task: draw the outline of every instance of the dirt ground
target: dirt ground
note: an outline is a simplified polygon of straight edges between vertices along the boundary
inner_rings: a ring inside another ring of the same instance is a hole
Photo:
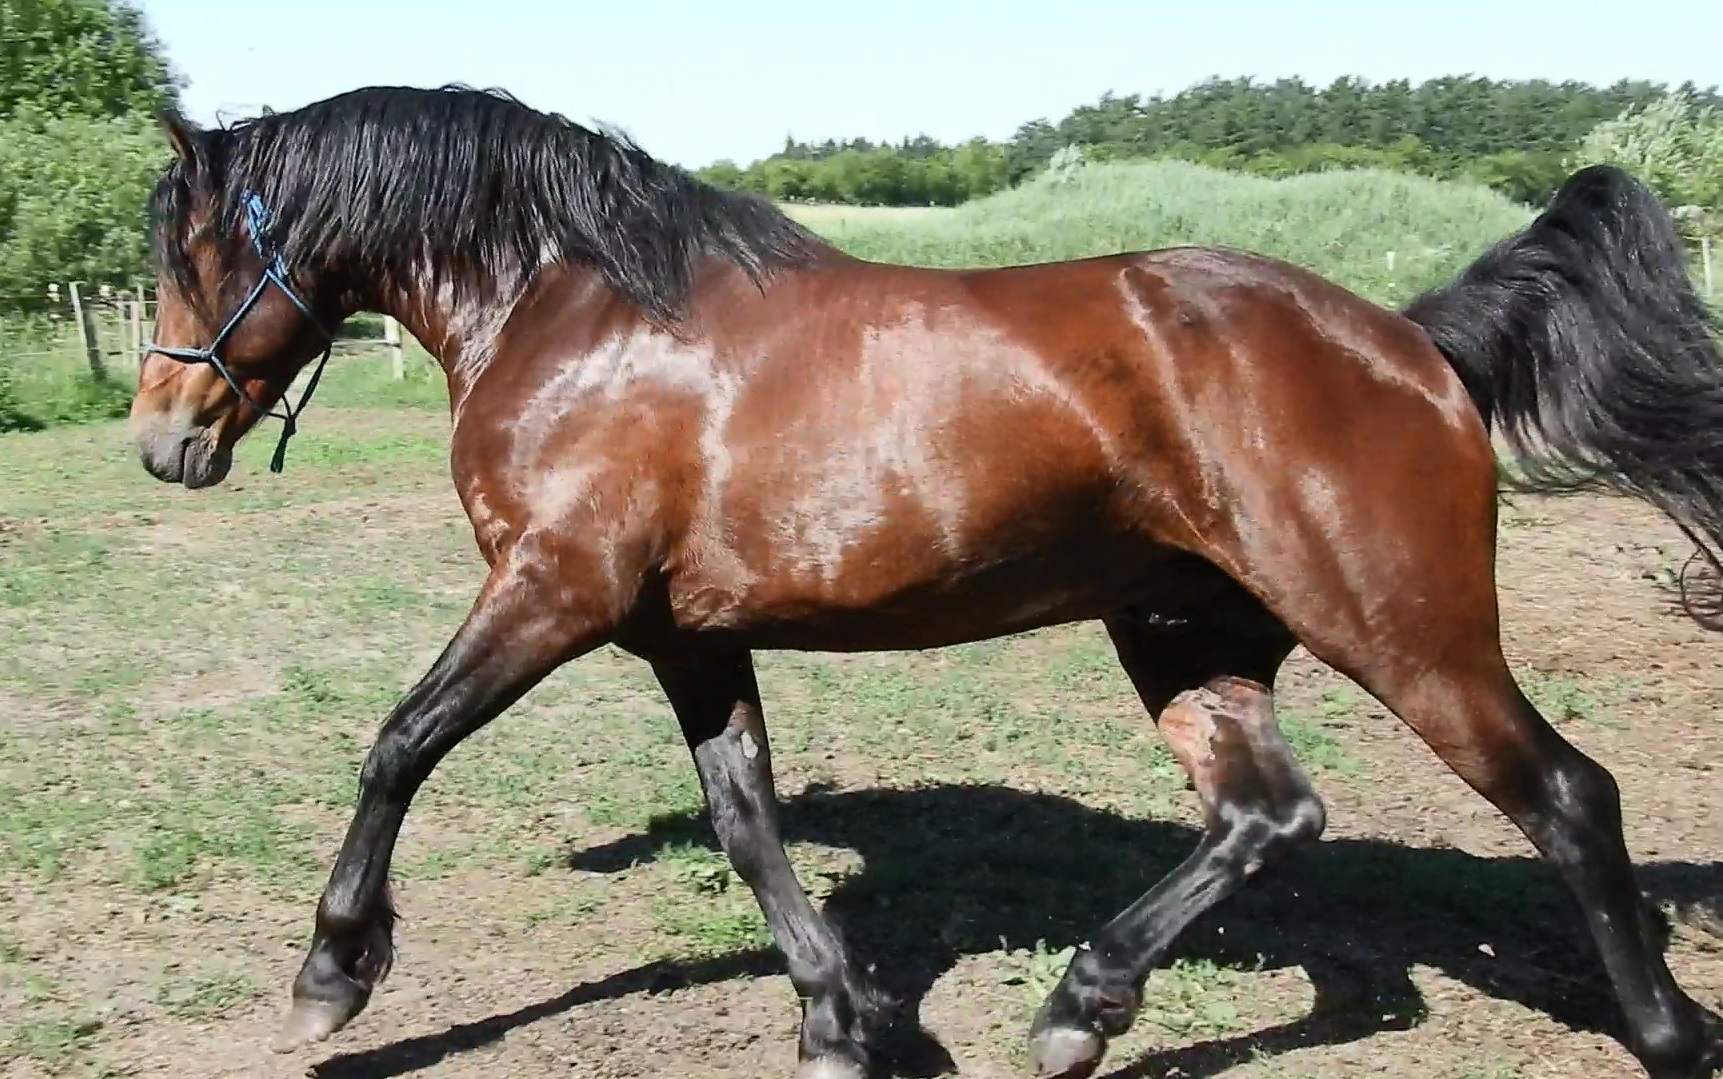
[[[747,896],[715,854],[669,714],[636,663],[606,652],[557,677],[450,759],[417,800],[397,857],[401,922],[397,968],[360,1020],[326,1044],[284,1056],[269,1051],[371,731],[464,612],[481,570],[439,462],[436,420],[327,415],[282,478],[250,471],[214,498],[162,490],[133,471],[110,431],[11,438],[0,449],[0,771],[0,1074],[169,1076],[788,1077],[794,1066],[796,1000]],[[1180,860],[1196,839],[1194,805],[1091,625],[941,653],[877,657],[762,656],[761,669],[797,869],[926,1033],[902,1038],[903,1075],[1022,1076],[1026,1023],[1066,952]],[[1326,839],[1201,922],[1152,985],[1143,1019],[1109,1054],[1107,1077],[1635,1077],[1597,959],[1563,890],[1520,835],[1374,702],[1299,652],[1282,677],[1282,711],[1330,806]],[[1517,673],[1560,730],[1617,776],[1641,886],[1670,922],[1669,960],[1679,982],[1705,1005],[1723,1009],[1723,680],[1715,638],[1665,608],[1658,586],[1687,553],[1677,531],[1638,506],[1592,498],[1505,506],[1499,572],[1507,645]],[[99,456],[102,470],[63,486],[54,462]]]

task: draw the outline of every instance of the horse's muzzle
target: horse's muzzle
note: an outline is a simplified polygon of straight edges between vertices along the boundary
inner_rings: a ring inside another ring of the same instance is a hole
[[[206,488],[220,483],[229,473],[232,463],[231,452],[218,448],[209,430],[181,426],[158,420],[149,420],[135,425],[134,438],[143,466],[152,476],[164,482],[181,484],[188,489]]]

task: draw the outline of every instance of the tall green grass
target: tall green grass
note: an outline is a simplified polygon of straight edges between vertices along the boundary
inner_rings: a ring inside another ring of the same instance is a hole
[[[1050,174],[998,195],[907,221],[850,217],[812,225],[845,250],[864,258],[943,267],[985,266],[1064,259],[1186,244],[1223,245],[1281,258],[1318,272],[1378,302],[1396,304],[1456,274],[1488,245],[1528,223],[1532,212],[1483,187],[1379,171],[1329,172],[1273,181],[1174,160],[1092,165],[1058,177]]]
[[[75,331],[38,320],[0,325],[0,432],[37,429],[124,416],[130,400],[130,372],[110,369],[111,380],[104,384],[95,380]]]
[[[1485,188],[1381,171],[1332,172],[1275,181],[1176,161],[1100,164],[1042,177],[1017,188],[949,210],[886,214],[797,212],[811,227],[859,257],[927,266],[976,267],[1072,258],[1193,243],[1224,245],[1279,257],[1321,273],[1381,303],[1396,304],[1454,275],[1489,244],[1526,224],[1531,212]],[[92,384],[75,337],[63,330],[47,341],[12,340],[0,333],[0,429],[57,425],[124,414],[132,388],[132,371],[117,365],[110,386]],[[331,365],[320,400],[372,407],[447,407],[446,388],[427,355],[409,343],[407,380],[393,381],[383,353],[342,350]]]

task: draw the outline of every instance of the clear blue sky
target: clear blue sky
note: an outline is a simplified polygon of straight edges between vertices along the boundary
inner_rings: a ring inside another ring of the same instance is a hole
[[[504,87],[535,107],[623,127],[654,155],[695,167],[726,156],[744,163],[776,150],[787,133],[803,139],[861,136],[883,141],[923,133],[948,142],[979,134],[1004,139],[1024,120],[1057,117],[1105,92],[1172,92],[1210,75],[1300,76],[1319,84],[1348,73],[1375,81],[1469,73],[1506,78],[1570,78],[1602,83],[1625,77],[1723,86],[1723,0],[1176,0],[865,0],[641,0],[282,0],[142,0],[147,18],[190,83],[184,98],[194,120],[286,109],[357,86],[383,83],[428,86],[451,82]]]

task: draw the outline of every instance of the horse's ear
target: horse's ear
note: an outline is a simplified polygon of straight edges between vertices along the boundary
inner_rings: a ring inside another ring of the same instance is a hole
[[[199,165],[197,149],[197,128],[183,117],[178,111],[169,106],[158,111],[157,116],[158,124],[182,163],[188,176],[196,173]]]

